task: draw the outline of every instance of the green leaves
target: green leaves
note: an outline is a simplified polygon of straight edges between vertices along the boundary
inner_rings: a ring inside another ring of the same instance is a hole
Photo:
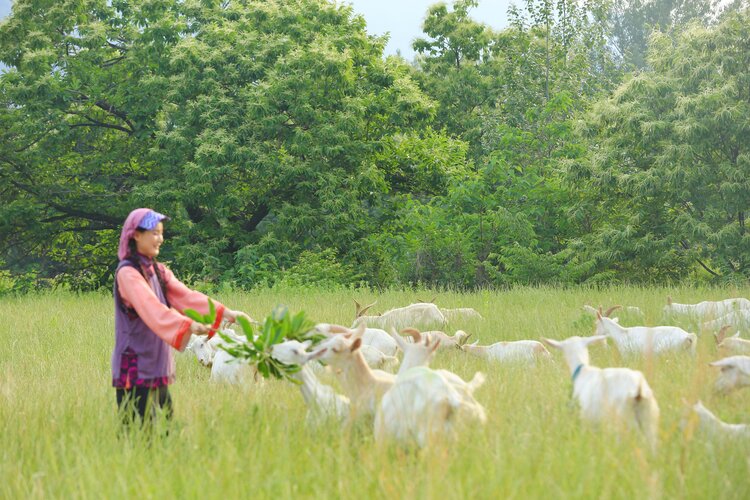
[[[216,319],[216,310],[214,302],[209,298],[208,301],[209,311],[206,315],[201,314],[195,310],[188,308],[183,311],[184,314],[191,319],[197,322],[209,325],[213,325]]]
[[[630,280],[683,279],[687,276],[708,273],[721,280],[733,280],[732,275],[750,276],[750,249],[737,244],[747,232],[745,223],[750,195],[750,171],[742,159],[748,152],[750,133],[746,118],[750,112],[747,99],[735,91],[749,81],[750,53],[736,49],[747,39],[741,32],[750,29],[750,14],[730,15],[723,23],[711,29],[695,24],[676,34],[655,33],[651,38],[649,62],[653,69],[633,77],[615,91],[614,96],[598,104],[587,118],[598,128],[598,135],[591,140],[598,146],[590,164],[592,176],[590,195],[598,209],[592,212],[599,222],[589,244],[601,265],[617,269]]]
[[[287,365],[272,357],[273,346],[288,340],[304,341],[309,339],[314,346],[326,337],[322,335],[310,333],[315,324],[306,317],[305,311],[301,311],[294,315],[290,313],[286,307],[278,306],[264,321],[256,335],[252,325],[245,317],[239,316],[237,320],[247,340],[246,342],[239,341],[218,331],[225,344],[220,347],[237,359],[243,359],[256,366],[260,374],[265,378],[273,377],[299,383],[296,379],[290,377],[302,368],[297,365]]]

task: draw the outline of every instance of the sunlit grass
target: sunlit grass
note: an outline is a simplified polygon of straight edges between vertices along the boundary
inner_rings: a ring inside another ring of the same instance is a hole
[[[101,294],[84,295],[54,294],[0,300],[0,432],[2,448],[0,466],[0,498],[83,497],[232,498],[254,494],[262,497],[411,498],[749,498],[750,442],[714,442],[694,432],[683,401],[701,399],[719,416],[731,422],[750,422],[750,389],[725,396],[714,395],[711,387],[717,373],[706,364],[718,356],[710,333],[700,333],[697,357],[674,355],[655,361],[621,358],[613,346],[592,348],[592,363],[601,366],[629,366],[644,370],[661,406],[660,449],[651,457],[639,437],[582,426],[570,401],[570,376],[558,352],[551,361],[532,368],[494,365],[458,352],[440,352],[432,365],[452,370],[468,380],[479,369],[487,374],[487,382],[475,395],[488,411],[487,426],[465,430],[457,443],[441,443],[418,453],[375,446],[369,427],[311,429],[305,426],[306,407],[295,385],[275,379],[253,387],[239,388],[209,383],[209,372],[188,355],[177,355],[177,381],[171,388],[176,407],[171,435],[148,442],[138,436],[118,437],[114,391],[110,386],[110,358],[113,341],[113,306],[111,297]],[[624,288],[598,289],[522,288],[505,292],[340,292],[293,290],[222,294],[217,299],[261,319],[280,303],[295,312],[303,308],[312,320],[350,324],[354,313],[353,297],[365,304],[377,299],[376,312],[434,296],[441,307],[475,307],[486,320],[450,325],[473,333],[482,344],[500,340],[556,338],[593,333],[593,321],[581,311],[581,305],[637,305],[645,311],[647,324],[658,324],[667,294],[682,302],[750,295],[749,290]]]

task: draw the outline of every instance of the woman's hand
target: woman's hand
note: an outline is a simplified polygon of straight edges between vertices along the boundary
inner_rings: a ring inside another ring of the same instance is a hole
[[[247,314],[243,312],[229,309],[225,309],[224,314],[224,319],[230,323],[234,323],[238,320],[236,319],[241,316],[245,318],[251,323],[257,324],[258,323]]]
[[[192,321],[189,328],[189,333],[197,335],[203,335],[208,334],[210,330],[210,326],[200,323],[196,321]]]

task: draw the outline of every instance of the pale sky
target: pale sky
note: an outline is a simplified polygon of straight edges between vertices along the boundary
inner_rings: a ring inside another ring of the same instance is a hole
[[[441,2],[438,0],[341,0],[342,3],[351,3],[355,12],[363,15],[367,23],[368,33],[380,35],[390,31],[390,40],[385,50],[386,54],[395,54],[398,49],[407,60],[411,60],[414,54],[411,45],[414,39],[424,36],[421,28],[429,6]],[[498,30],[507,27],[507,12],[509,5],[520,0],[479,0],[479,6],[470,12],[470,16],[476,20]],[[449,0],[443,3],[453,4]]]
[[[367,23],[368,33],[380,35],[390,32],[390,40],[385,50],[386,54],[395,54],[398,49],[407,60],[411,60],[414,54],[411,44],[414,39],[423,36],[421,26],[429,6],[439,2],[439,0],[338,0],[342,3],[351,3],[355,12],[363,15]],[[482,22],[496,29],[501,29],[507,26],[507,11],[509,6],[515,0],[479,0],[479,6],[469,14],[476,20]],[[10,14],[11,6],[11,0],[0,0],[0,19]]]

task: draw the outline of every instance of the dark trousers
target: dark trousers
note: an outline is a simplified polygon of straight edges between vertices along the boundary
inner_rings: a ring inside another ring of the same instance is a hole
[[[139,387],[135,387],[128,389],[116,388],[116,396],[118,408],[122,421],[125,427],[130,427],[135,421],[141,426],[155,422],[160,412],[164,417],[168,421],[172,419],[173,413],[173,406],[171,397],[167,385],[155,388]]]

